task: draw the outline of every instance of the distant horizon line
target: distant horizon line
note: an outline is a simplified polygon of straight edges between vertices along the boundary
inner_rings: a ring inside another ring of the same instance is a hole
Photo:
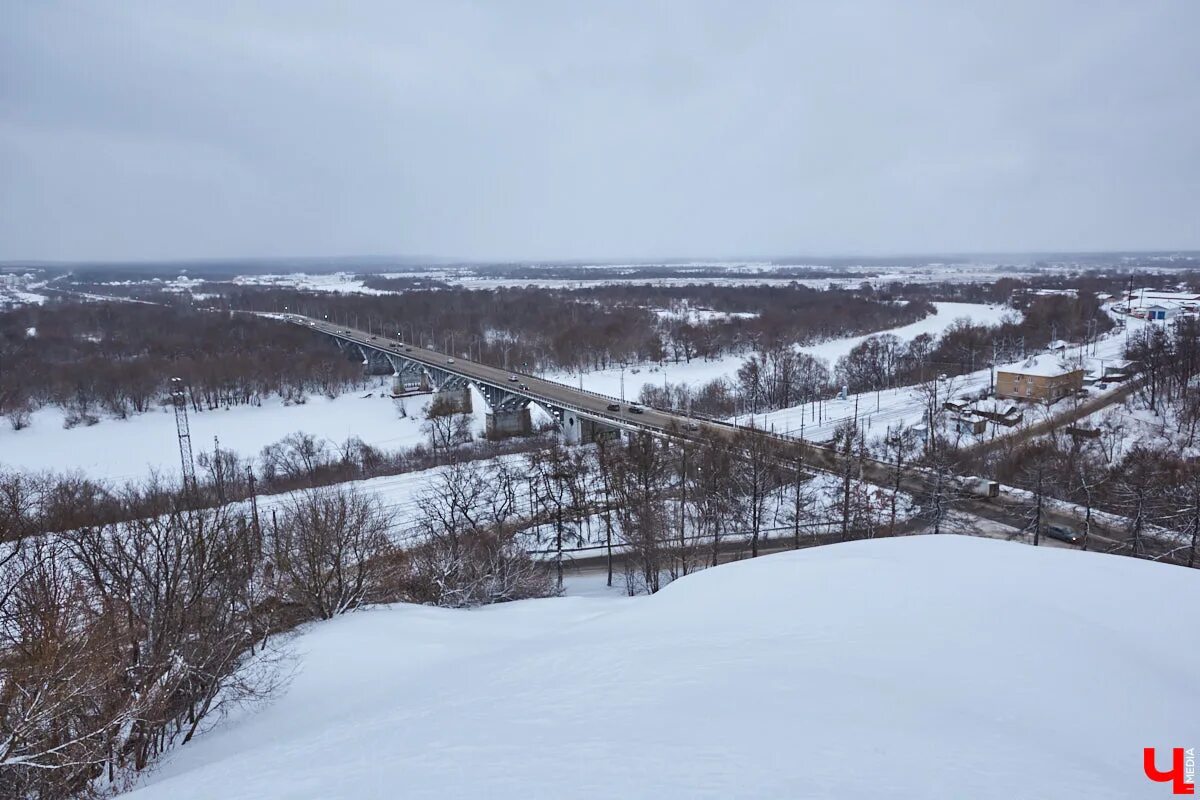
[[[150,267],[200,265],[226,266],[240,263],[265,264],[303,263],[326,264],[394,261],[412,265],[451,266],[529,266],[533,267],[590,266],[663,266],[697,264],[763,264],[779,266],[818,266],[827,261],[843,263],[857,260],[874,263],[898,260],[980,259],[1005,257],[1038,260],[1067,257],[1200,257],[1200,249],[1178,249],[951,251],[801,255],[707,256],[572,258],[463,258],[448,256],[390,254],[239,256],[105,259],[52,259],[20,258],[0,260],[0,268],[72,267],[77,268]]]

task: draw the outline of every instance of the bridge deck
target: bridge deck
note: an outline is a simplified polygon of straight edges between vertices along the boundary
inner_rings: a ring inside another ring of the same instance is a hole
[[[628,430],[642,430],[680,435],[688,432],[689,423],[699,429],[690,433],[699,438],[718,429],[727,437],[737,430],[731,424],[709,420],[698,420],[648,407],[515,371],[503,369],[443,353],[408,342],[290,313],[284,318],[290,322],[393,358],[406,360],[514,395],[520,396],[549,409],[565,409],[592,420]],[[640,406],[642,413],[632,413],[629,406]],[[619,405],[619,410],[609,410],[611,404]]]

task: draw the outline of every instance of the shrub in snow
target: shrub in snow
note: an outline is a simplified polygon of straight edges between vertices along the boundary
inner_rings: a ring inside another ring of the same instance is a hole
[[[487,530],[475,529],[454,537],[438,536],[412,550],[409,555],[408,574],[405,583],[405,594],[411,601],[447,607],[469,607],[508,601],[553,596],[557,594],[552,578],[544,566],[531,558],[514,534],[499,529]]]

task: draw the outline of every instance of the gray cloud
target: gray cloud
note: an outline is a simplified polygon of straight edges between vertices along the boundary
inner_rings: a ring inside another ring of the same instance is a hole
[[[535,3],[23,3],[0,4],[0,258],[104,259],[423,252],[465,258],[638,257],[1070,249],[1200,248],[1200,47],[1200,4],[1193,0],[1128,2]]]

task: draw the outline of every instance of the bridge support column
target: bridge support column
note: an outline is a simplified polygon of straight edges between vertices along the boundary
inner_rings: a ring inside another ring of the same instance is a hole
[[[529,406],[519,408],[509,409],[497,409],[486,413],[486,438],[495,440],[516,436],[529,436],[532,432],[531,416]]]
[[[470,387],[465,385],[451,387],[447,387],[434,392],[431,403],[436,404],[445,404],[446,408],[459,413],[471,413],[473,409]]]
[[[570,410],[563,410],[558,415],[560,433],[564,444],[570,445],[585,444],[602,439],[617,439],[620,435],[620,429],[616,427],[581,416]]]

